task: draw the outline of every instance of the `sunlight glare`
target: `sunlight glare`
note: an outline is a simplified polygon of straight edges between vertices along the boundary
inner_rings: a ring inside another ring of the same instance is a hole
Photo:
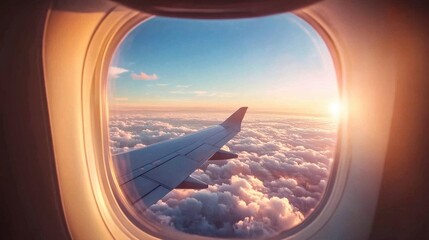
[[[332,116],[332,117],[337,118],[340,116],[341,112],[342,109],[341,104],[340,102],[333,102],[332,104],[331,102],[330,108],[330,112]]]

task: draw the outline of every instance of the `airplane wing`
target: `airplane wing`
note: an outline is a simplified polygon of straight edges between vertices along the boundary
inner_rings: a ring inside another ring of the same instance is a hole
[[[241,123],[248,107],[241,107],[222,123],[184,136],[150,145],[144,148],[123,153],[118,154],[113,156],[119,183],[123,191],[130,202],[139,209],[144,209],[155,203],[173,189],[178,188],[199,189],[208,188],[207,184],[197,179],[191,177],[190,174],[209,160],[220,160],[234,158],[238,155],[219,149],[237,134],[241,129]]]

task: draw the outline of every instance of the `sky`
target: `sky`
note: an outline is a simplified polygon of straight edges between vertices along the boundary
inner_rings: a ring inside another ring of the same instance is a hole
[[[336,149],[338,123],[329,117],[294,116],[279,114],[246,114],[243,120],[241,132],[228,142],[223,149],[238,154],[238,159],[208,162],[194,172],[192,176],[208,184],[209,188],[200,190],[185,190],[177,189],[172,191],[145,212],[145,217],[159,224],[187,233],[213,237],[252,238],[270,237],[298,225],[317,207],[325,191]],[[197,112],[153,112],[139,110],[111,114],[110,122],[110,150],[115,153],[141,148],[154,143],[182,136],[212,125],[220,124],[230,113],[213,113],[209,114]]]
[[[114,54],[109,71],[109,105],[111,109],[155,109],[174,110],[187,109],[213,111],[217,110],[230,111],[246,105],[253,112],[268,112],[325,115],[330,113],[333,104],[338,103],[338,92],[335,71],[328,49],[318,34],[303,20],[292,14],[281,14],[273,16],[250,19],[234,20],[188,20],[158,17],[147,20],[128,33]]]

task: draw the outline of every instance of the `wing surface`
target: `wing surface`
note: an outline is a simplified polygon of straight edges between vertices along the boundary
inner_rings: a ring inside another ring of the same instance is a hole
[[[227,156],[236,157],[237,155],[219,149],[236,135],[241,129],[241,123],[248,107],[242,107],[221,124],[206,128],[194,133],[173,139],[150,145],[144,148],[119,154],[113,156],[119,183],[128,200],[139,209],[143,210],[151,205],[155,203],[169,192],[175,188],[188,188],[192,186],[199,189],[207,185],[189,175],[201,166],[214,155],[218,153],[216,156]]]

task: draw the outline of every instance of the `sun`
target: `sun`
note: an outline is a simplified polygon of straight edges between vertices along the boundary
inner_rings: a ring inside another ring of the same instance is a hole
[[[336,101],[336,102],[331,103],[330,107],[329,107],[331,115],[331,116],[335,118],[339,118],[341,113],[342,107],[340,102]]]

